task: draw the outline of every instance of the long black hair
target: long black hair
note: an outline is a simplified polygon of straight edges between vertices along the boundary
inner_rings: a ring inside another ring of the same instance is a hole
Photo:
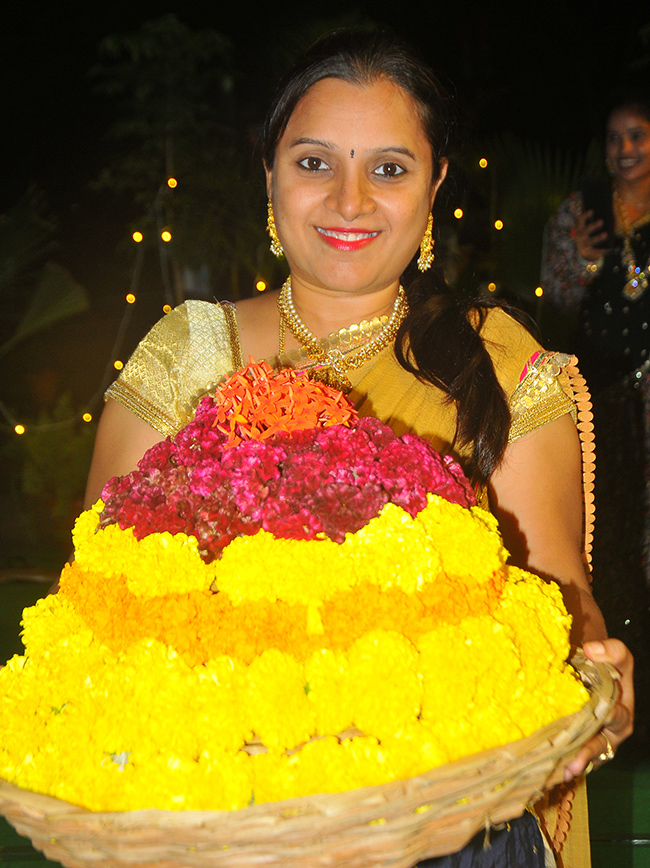
[[[409,305],[409,312],[396,336],[395,351],[399,363],[422,381],[442,389],[457,408],[456,440],[460,446],[472,444],[472,456],[468,470],[476,481],[486,482],[501,458],[507,444],[510,419],[507,401],[498,381],[490,358],[479,335],[489,303],[479,300],[469,303],[459,303],[449,290],[440,267],[421,275],[415,268],[415,256],[402,278]],[[339,30],[321,38],[297,61],[281,82],[262,129],[261,140],[262,157],[267,168],[272,168],[278,144],[299,101],[316,82],[328,78],[337,78],[356,85],[366,85],[383,78],[391,80],[413,99],[424,131],[431,146],[433,171],[432,182],[439,178],[455,126],[453,98],[428,65],[419,58],[412,49],[384,32],[372,30]]]

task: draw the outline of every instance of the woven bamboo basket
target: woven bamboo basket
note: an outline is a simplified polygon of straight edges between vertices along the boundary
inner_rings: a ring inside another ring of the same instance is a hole
[[[150,810],[94,813],[54,798],[28,792],[0,780],[0,811],[18,832],[30,838],[36,848],[70,868],[134,868],[204,868],[211,865],[227,868],[315,868],[319,866],[355,868],[408,868],[424,858],[456,852],[483,828],[521,816],[526,807],[563,779],[563,763],[602,727],[619,692],[615,673],[608,665],[594,664],[581,654],[572,661],[591,694],[582,710],[546,726],[526,738],[444,765],[418,777],[336,794],[321,794],[250,807],[237,811],[177,811]]]

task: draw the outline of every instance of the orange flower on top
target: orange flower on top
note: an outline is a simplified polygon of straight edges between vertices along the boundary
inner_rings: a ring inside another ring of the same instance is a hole
[[[318,381],[311,381],[306,374],[289,369],[276,372],[265,361],[255,362],[251,361],[248,366],[234,374],[220,386],[215,395],[215,402],[218,408],[214,426],[228,437],[228,447],[236,446],[246,439],[267,439],[280,432],[289,432],[338,424],[347,424],[357,418],[356,411],[342,393]]]

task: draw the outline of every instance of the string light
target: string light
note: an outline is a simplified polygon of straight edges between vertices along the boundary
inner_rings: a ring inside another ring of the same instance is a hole
[[[120,360],[115,360],[113,363],[113,367],[118,371],[123,369],[124,365],[122,361]]]
[[[258,279],[255,284],[255,287],[258,292],[264,292],[267,288],[268,287],[267,282],[262,279]]]
[[[542,297],[544,293],[543,287],[541,286],[537,286],[535,290],[535,295],[538,297]]]
[[[169,188],[174,189],[176,188],[178,184],[177,179],[173,177],[169,177],[167,181],[167,184]]]
[[[162,231],[161,235],[161,239],[165,242],[170,242],[172,238],[172,236],[171,232],[167,229],[166,229]]]
[[[166,314],[170,313],[172,309],[171,305],[167,304],[164,304],[162,309],[164,314]]]
[[[20,435],[24,434],[26,429],[25,428],[22,424],[16,424],[14,428],[15,433],[19,435]]]
[[[85,412],[82,416],[82,420],[87,423],[92,421],[92,414],[88,412]]]
[[[491,292],[495,292],[497,287],[496,284],[497,283],[491,282],[489,283],[488,284],[488,290]]]
[[[479,159],[479,165],[481,168],[485,168],[488,166],[488,162],[486,158],[483,158]]]
[[[494,225],[495,229],[500,230],[502,229],[504,225],[502,220],[499,219],[495,221]]]
[[[143,241],[143,234],[139,231],[134,231],[132,235],[132,239],[137,243],[139,243]]]
[[[456,208],[453,213],[455,218],[460,220],[463,216],[464,212],[461,208]]]
[[[127,303],[131,304],[135,303],[136,299],[136,296],[132,293],[128,293],[125,298]]]

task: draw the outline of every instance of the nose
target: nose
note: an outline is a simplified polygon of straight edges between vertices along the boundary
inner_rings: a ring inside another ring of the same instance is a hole
[[[631,153],[634,148],[634,143],[628,135],[621,136],[620,145],[620,151],[622,154]]]
[[[332,180],[332,186],[328,194],[326,202],[327,207],[344,218],[347,222],[351,222],[360,217],[372,213],[375,208],[370,182],[363,171],[351,166],[342,169]]]

